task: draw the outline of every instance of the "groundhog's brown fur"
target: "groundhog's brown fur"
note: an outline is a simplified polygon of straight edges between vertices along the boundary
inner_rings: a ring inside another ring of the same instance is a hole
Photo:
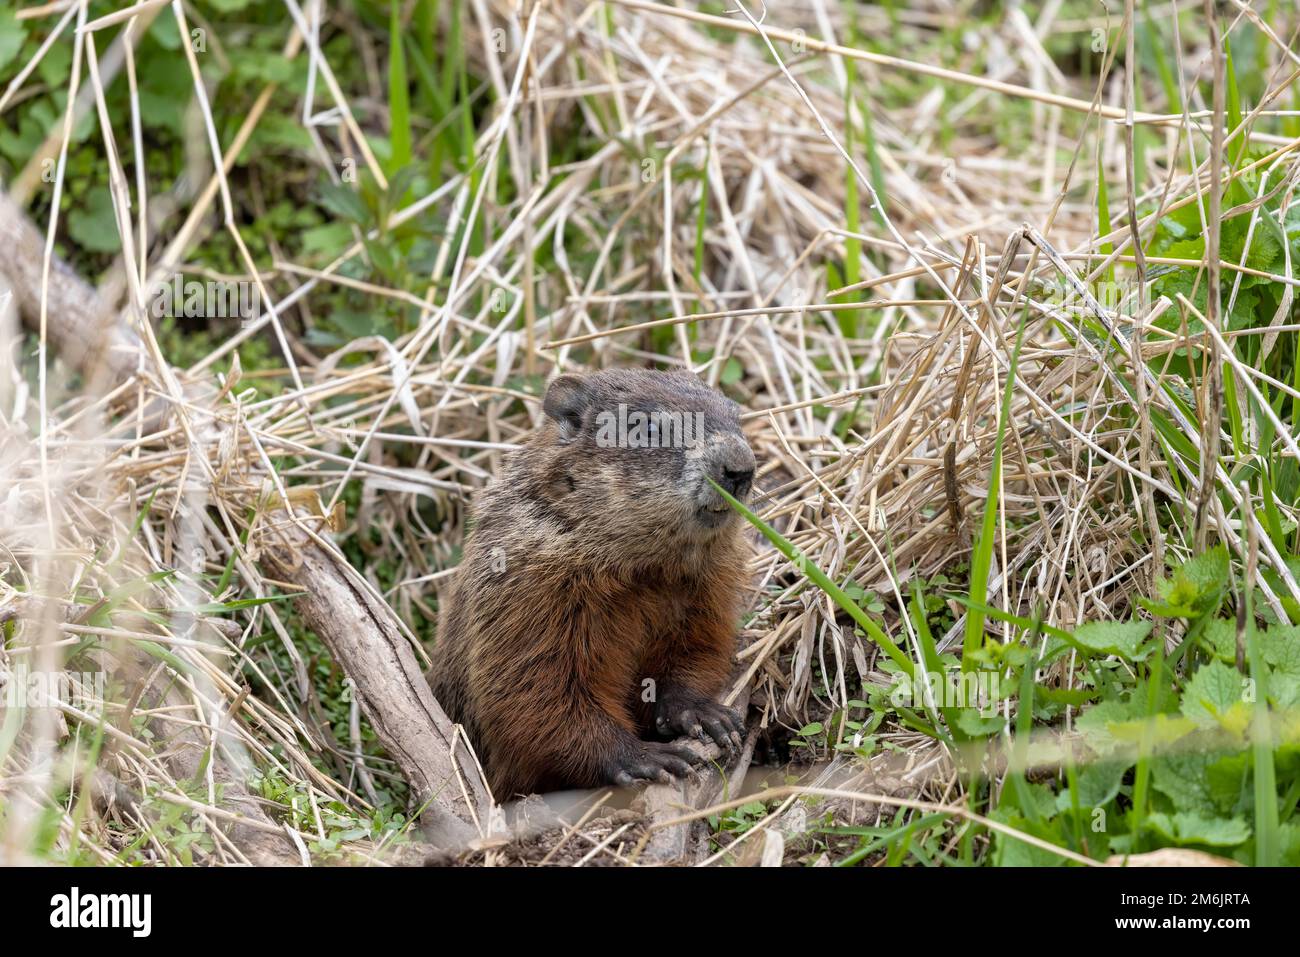
[[[642,736],[689,734],[730,747],[740,743],[741,716],[714,701],[730,671],[749,555],[739,519],[707,480],[711,477],[743,500],[751,485],[755,460],[740,431],[737,406],[687,373],[611,370],[582,376],[562,376],[547,390],[544,423],[521,449],[506,456],[500,475],[479,495],[463,560],[444,602],[430,682],[439,703],[468,731],[498,800],[520,793],[688,774],[689,749]],[[659,436],[635,431],[636,413],[689,413],[704,430],[685,448],[659,425]],[[623,442],[610,427],[622,404],[631,429]]]

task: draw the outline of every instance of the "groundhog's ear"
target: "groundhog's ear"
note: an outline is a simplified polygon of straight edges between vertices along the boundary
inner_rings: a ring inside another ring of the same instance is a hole
[[[550,418],[556,422],[564,439],[573,439],[583,428],[584,415],[589,403],[590,397],[586,386],[580,377],[573,375],[562,375],[554,380],[549,387],[543,400],[543,411]]]

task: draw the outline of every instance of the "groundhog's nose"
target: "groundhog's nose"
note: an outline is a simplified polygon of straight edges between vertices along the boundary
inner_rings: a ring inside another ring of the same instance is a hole
[[[736,498],[743,498],[747,493],[751,485],[755,469],[738,470],[724,469],[719,484]]]
[[[742,500],[750,490],[755,471],[756,462],[752,451],[744,440],[734,436],[728,436],[728,440],[722,443],[716,450],[711,463],[714,480],[731,495]]]

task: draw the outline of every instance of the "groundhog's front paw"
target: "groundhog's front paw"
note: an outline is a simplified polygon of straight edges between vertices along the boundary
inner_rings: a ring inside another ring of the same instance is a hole
[[[655,718],[657,731],[664,735],[685,735],[697,738],[706,744],[713,742],[728,752],[741,747],[744,729],[743,718],[736,710],[722,705],[702,695],[683,689],[674,689],[664,694],[656,704]]]
[[[689,776],[693,770],[692,763],[699,758],[687,748],[673,743],[651,742],[638,740],[629,744],[616,755],[606,769],[608,779],[621,786],[629,786],[638,781],[657,781],[663,783],[671,783],[675,777]]]

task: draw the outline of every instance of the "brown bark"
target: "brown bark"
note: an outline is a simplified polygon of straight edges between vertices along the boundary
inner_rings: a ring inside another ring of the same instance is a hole
[[[56,256],[52,256],[48,282],[47,311],[48,341],[52,349],[90,381],[104,374],[116,383],[135,372],[140,343],[132,331],[118,319],[112,306]],[[4,192],[0,192],[0,269],[8,278],[20,314],[33,330],[39,329],[44,260],[45,236]]]
[[[294,602],[305,623],[321,638],[353,683],[363,709],[386,751],[397,763],[412,790],[423,800],[432,798],[431,812],[425,812],[425,832],[430,842],[442,847],[461,844],[476,835],[467,823],[487,809],[488,801],[473,759],[462,740],[453,750],[453,725],[434,698],[410,643],[395,624],[392,611],[350,580],[335,559],[300,529],[292,528],[286,534],[287,548],[260,556],[278,579],[298,585],[305,593]]]

